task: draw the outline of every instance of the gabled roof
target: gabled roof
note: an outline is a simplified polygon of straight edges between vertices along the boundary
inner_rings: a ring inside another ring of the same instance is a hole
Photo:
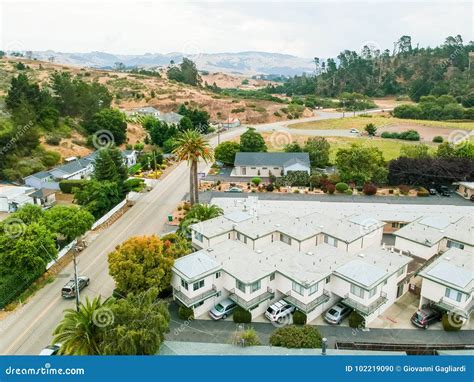
[[[284,167],[295,163],[299,163],[304,165],[310,167],[309,153],[296,153],[274,152],[269,153],[263,152],[238,152],[235,157],[234,166],[273,166]]]
[[[192,253],[184,257],[177,259],[174,264],[173,268],[180,273],[185,276],[188,280],[192,280],[200,276],[206,275],[212,271],[220,268],[220,264],[213,258],[207,254],[207,251],[204,250]]]
[[[52,176],[51,175],[48,171],[41,171],[30,175],[26,177],[25,178],[25,179],[31,177],[41,180],[46,179]]]
[[[31,197],[42,198],[44,198],[55,193],[56,192],[55,190],[47,189],[42,188],[28,195]]]
[[[78,159],[73,161],[72,161],[62,165],[55,168],[50,171],[51,173],[55,173],[59,172],[64,174],[66,175],[70,175],[75,173],[84,169],[88,166],[90,165],[91,161],[90,159]]]

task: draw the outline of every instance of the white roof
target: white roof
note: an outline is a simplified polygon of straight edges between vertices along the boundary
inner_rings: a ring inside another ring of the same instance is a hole
[[[208,252],[204,250],[202,251],[195,252],[180,258],[175,261],[173,268],[188,279],[188,280],[192,280],[209,273],[220,268],[220,264],[213,258],[206,253]]]
[[[458,182],[458,184],[464,186],[465,188],[474,189],[474,182]]]
[[[456,248],[451,248],[425,268],[420,274],[420,276],[428,278],[434,281],[438,281],[444,284],[450,285],[463,290],[468,293],[472,293],[474,274],[474,253]]]
[[[356,259],[345,264],[337,269],[336,273],[347,278],[352,280],[357,281],[357,283],[368,287],[384,277],[386,273],[385,270],[372,264],[368,264],[362,260]]]

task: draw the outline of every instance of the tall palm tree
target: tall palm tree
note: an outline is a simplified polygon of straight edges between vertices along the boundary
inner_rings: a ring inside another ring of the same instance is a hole
[[[55,330],[53,334],[54,338],[53,343],[61,343],[60,354],[69,355],[96,355],[101,354],[100,346],[105,326],[113,324],[113,314],[110,308],[114,302],[114,298],[109,298],[102,302],[100,296],[93,299],[92,301],[87,298],[85,304],[81,304],[79,310],[71,309],[65,310],[65,316]]]
[[[179,134],[175,140],[175,148],[173,152],[179,160],[186,160],[190,168],[190,198],[191,206],[199,202],[198,191],[198,184],[197,173],[198,161],[201,159],[207,163],[213,160],[213,150],[206,138],[196,130],[188,130]]]

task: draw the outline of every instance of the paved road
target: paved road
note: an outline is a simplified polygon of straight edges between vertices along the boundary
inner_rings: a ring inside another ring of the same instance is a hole
[[[91,277],[91,284],[81,292],[81,300],[99,295],[106,297],[110,296],[114,288],[114,283],[108,272],[107,255],[119,244],[128,238],[136,235],[153,234],[159,234],[168,231],[166,224],[166,217],[185,196],[188,191],[188,166],[183,161],[150,192],[146,194],[123,216],[99,235],[79,256],[78,266],[80,273]],[[27,303],[8,316],[0,322],[0,354],[38,354],[41,349],[51,341],[51,334],[63,315],[63,309],[74,308],[74,301],[61,299],[60,294],[61,287],[73,274],[72,264],[68,264],[54,281],[43,288]],[[222,140],[229,139],[240,134],[245,129],[236,129],[220,135]],[[211,143],[216,145],[216,138],[212,138]],[[199,169],[203,170],[205,166],[201,165]]]
[[[323,337],[327,337],[330,348],[334,346],[335,341],[396,343],[417,344],[469,344],[474,345],[474,330],[463,330],[459,332],[448,332],[432,329],[424,330],[414,329],[372,329],[368,330],[354,329],[347,326],[340,326],[318,325],[317,327]],[[166,340],[179,341],[224,343],[229,343],[232,336],[238,328],[231,318],[219,321],[203,320],[184,321],[178,318],[176,304],[171,302],[170,307],[171,318],[170,331],[166,335]],[[250,325],[256,330],[263,345],[267,345],[270,336],[276,327],[267,322],[255,322]]]
[[[360,136],[357,134],[350,133],[350,130],[338,129],[319,129],[315,130],[290,128],[289,125],[297,123],[306,122],[334,119],[343,117],[343,113],[339,112],[316,111],[314,116],[296,120],[280,121],[272,123],[255,125],[254,127],[261,132],[274,132],[285,133],[291,135],[318,136],[329,136],[352,137],[354,138]],[[382,112],[382,109],[372,109],[370,110],[356,112],[355,115],[374,113]],[[344,113],[345,117],[352,117],[355,113]],[[385,112],[391,109],[384,109]]]
[[[422,197],[406,197],[384,196],[377,196],[355,195],[351,196],[345,195],[322,195],[300,194],[268,193],[229,193],[214,191],[200,192],[200,201],[207,203],[213,198],[223,197],[228,198],[232,197],[237,198],[244,198],[248,196],[257,196],[262,200],[283,200],[306,201],[336,202],[339,203],[375,203],[402,204],[406,205],[410,204],[419,205],[444,205],[467,206],[474,207],[474,203],[454,193],[450,198],[438,196]]]

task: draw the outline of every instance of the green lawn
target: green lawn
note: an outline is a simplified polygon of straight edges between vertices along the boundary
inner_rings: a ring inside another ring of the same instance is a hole
[[[421,120],[401,119],[388,116],[376,115],[371,116],[360,116],[325,120],[319,121],[304,122],[291,124],[287,127],[297,129],[348,129],[355,128],[362,131],[368,123],[372,123],[379,127],[396,124],[416,127],[417,126],[440,127],[458,129],[474,130],[474,121],[470,122],[466,121],[459,122],[449,121],[435,121]]]

